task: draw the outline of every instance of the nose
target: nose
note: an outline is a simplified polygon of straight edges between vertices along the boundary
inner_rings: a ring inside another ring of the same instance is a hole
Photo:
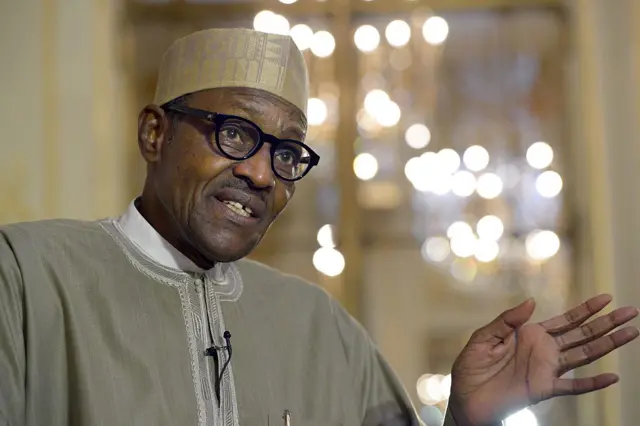
[[[249,158],[239,162],[234,166],[233,171],[235,176],[250,181],[255,188],[264,189],[274,188],[275,184],[275,176],[272,170],[271,161],[270,144],[264,144],[259,151]]]

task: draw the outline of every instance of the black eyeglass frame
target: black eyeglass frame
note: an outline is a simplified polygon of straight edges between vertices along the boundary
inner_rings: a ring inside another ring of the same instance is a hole
[[[166,104],[162,108],[168,111],[180,113],[202,119],[215,125],[215,139],[216,145],[221,154],[229,159],[237,161],[242,161],[252,157],[261,149],[265,142],[271,144],[271,166],[272,170],[277,177],[285,181],[294,182],[299,180],[306,176],[311,169],[319,163],[320,156],[307,145],[300,141],[292,139],[281,139],[273,135],[266,133],[255,123],[243,117],[213,112],[186,106]],[[256,144],[246,155],[238,157],[228,154],[221,146],[219,139],[219,132],[222,125],[227,119],[233,119],[242,121],[254,127],[258,132],[259,140]],[[277,148],[284,143],[291,143],[300,146],[310,154],[308,166],[305,170],[299,177],[291,178],[283,177],[277,170],[274,164],[274,159]]]

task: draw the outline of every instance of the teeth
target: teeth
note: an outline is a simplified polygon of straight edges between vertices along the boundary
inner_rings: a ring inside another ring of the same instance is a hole
[[[250,217],[252,213],[252,212],[251,208],[245,207],[239,203],[234,201],[224,201],[224,202],[227,206],[229,208],[236,213],[242,216],[246,217]]]

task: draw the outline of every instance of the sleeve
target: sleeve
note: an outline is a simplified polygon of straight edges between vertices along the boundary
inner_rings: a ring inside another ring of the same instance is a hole
[[[0,232],[0,426],[15,426],[24,424],[25,402],[25,351],[23,333],[23,289],[22,276],[14,253],[4,235]]]
[[[392,370],[362,326],[355,321],[337,302],[332,301],[334,315],[352,376],[353,388],[360,403],[360,415],[362,426],[424,426],[411,403],[409,397]],[[445,417],[444,426],[456,426],[451,414],[447,413]]]

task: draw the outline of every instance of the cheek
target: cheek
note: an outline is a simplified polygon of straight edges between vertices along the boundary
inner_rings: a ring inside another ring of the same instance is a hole
[[[178,158],[181,158],[176,171],[178,180],[191,182],[192,185],[198,186],[206,184],[231,165],[232,161],[217,155],[210,149],[206,146],[206,142],[196,139],[191,139],[188,144],[184,142],[182,151],[177,153]]]
[[[214,154],[210,151],[203,150],[196,144],[190,144],[184,143],[183,148],[170,153],[175,160],[166,165],[167,169],[165,175],[168,179],[163,179],[161,191],[165,192],[170,191],[174,196],[174,202],[179,210],[189,210],[203,197],[209,183],[230,166],[231,162]],[[173,143],[182,143],[177,140]],[[192,148],[187,149],[187,145]]]
[[[275,192],[274,212],[276,216],[285,208],[292,197],[296,187],[284,185],[278,182]]]

